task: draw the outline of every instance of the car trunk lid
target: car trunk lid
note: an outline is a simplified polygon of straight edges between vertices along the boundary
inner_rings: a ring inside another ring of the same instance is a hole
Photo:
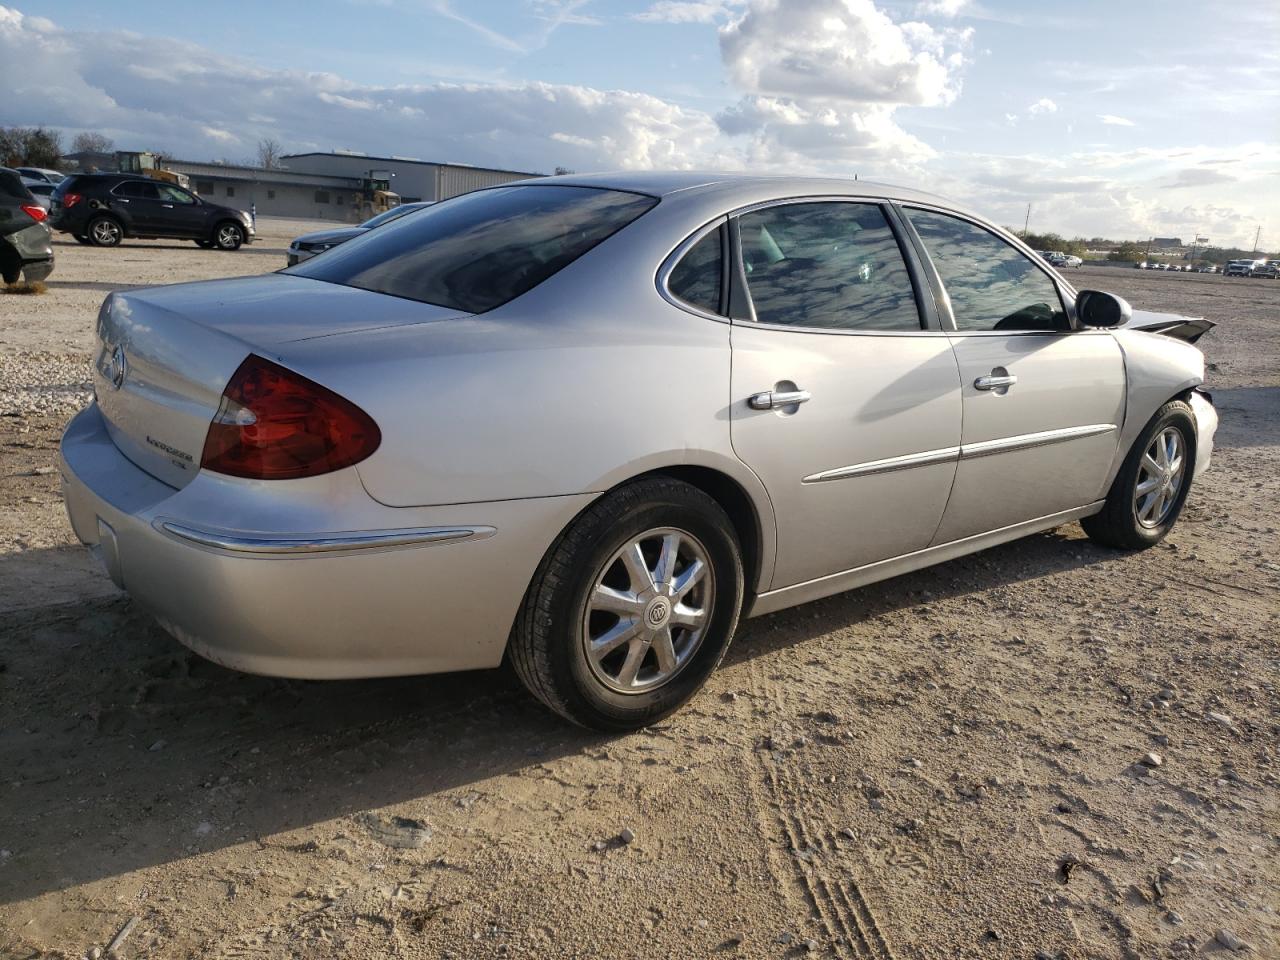
[[[113,442],[129,460],[156,478],[178,489],[188,484],[198,472],[207,433],[230,377],[251,352],[288,366],[288,343],[343,333],[445,319],[458,312],[304,278],[270,275],[114,293],[99,310],[94,368],[95,396]]]

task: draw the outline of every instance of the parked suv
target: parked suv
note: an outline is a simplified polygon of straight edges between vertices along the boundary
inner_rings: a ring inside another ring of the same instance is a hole
[[[233,250],[255,239],[252,218],[244,211],[211,203],[176,185],[128,174],[85,174],[66,177],[53,192],[50,221],[53,228],[72,234],[79,242],[101,246],[116,246],[126,237],[145,239],[169,238],[194,240],[200,247]]]
[[[1280,274],[1280,260],[1271,260],[1260,263],[1254,267],[1251,275],[1256,278],[1260,278],[1277,279]]]
[[[1254,260],[1246,259],[1236,259],[1228,262],[1223,271],[1223,275],[1227,277],[1239,276],[1242,277],[1250,277],[1256,264]]]
[[[22,182],[22,178],[15,170],[0,167],[0,278],[6,283],[14,283],[23,277],[30,282],[42,280],[52,272],[54,265],[51,232],[45,221],[48,214]]]

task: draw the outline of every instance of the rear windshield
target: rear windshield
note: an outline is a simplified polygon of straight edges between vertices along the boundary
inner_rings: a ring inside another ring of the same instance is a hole
[[[0,197],[29,202],[32,198],[27,188],[22,182],[20,175],[15,171],[7,169],[0,169]]]
[[[283,272],[475,313],[491,310],[525,293],[649,210],[659,201],[653,197],[597,188],[527,185],[481,190],[437,204],[375,230]]]

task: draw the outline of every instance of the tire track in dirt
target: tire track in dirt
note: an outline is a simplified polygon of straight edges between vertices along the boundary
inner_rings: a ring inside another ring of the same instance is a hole
[[[861,885],[853,876],[847,861],[849,850],[836,841],[837,827],[826,818],[807,815],[797,810],[797,799],[804,793],[801,784],[813,778],[814,772],[801,754],[787,751],[784,759],[778,759],[777,744],[758,746],[753,752],[767,796],[761,798],[760,809],[771,808],[788,843],[793,874],[806,899],[820,919],[833,955],[860,960],[896,960]],[[754,662],[750,673],[753,697],[775,706],[782,703],[783,695],[779,687],[760,674],[764,666]],[[837,856],[843,861],[841,874],[830,869]]]

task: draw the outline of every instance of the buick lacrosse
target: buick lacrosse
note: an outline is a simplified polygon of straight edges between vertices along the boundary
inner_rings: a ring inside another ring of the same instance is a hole
[[[276,274],[112,293],[97,320],[95,401],[72,420],[61,443],[60,467],[71,524],[114,580],[195,652],[238,670],[302,678],[352,678],[498,667],[506,657],[535,696],[572,721],[602,729],[625,730],[658,720],[691,698],[723,657],[740,618],[769,613],[1078,520],[1095,541],[1130,550],[1158,543],[1176,522],[1195,476],[1208,466],[1217,418],[1203,384],[1202,320],[1137,312],[1109,293],[1076,290],[1014,236],[931,194],[856,181],[648,173],[548,178],[485,189],[441,203]]]

